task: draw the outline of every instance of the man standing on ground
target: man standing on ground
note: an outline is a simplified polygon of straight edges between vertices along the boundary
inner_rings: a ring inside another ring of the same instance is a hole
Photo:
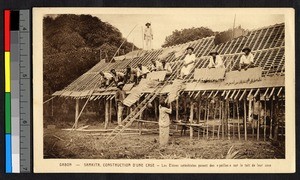
[[[123,82],[119,82],[117,85],[117,91],[115,96],[115,100],[117,104],[117,110],[118,108],[117,117],[118,125],[122,125],[123,109],[124,109],[123,100],[125,99],[126,95],[125,91],[123,90],[124,84]]]

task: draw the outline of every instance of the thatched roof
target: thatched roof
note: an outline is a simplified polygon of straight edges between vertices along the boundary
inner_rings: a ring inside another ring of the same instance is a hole
[[[285,65],[285,58],[284,53],[285,49],[284,40],[285,32],[284,24],[278,24],[250,31],[248,35],[246,36],[239,37],[225,43],[215,46],[213,36],[170,47],[148,51],[140,51],[144,53],[138,53],[136,52],[134,56],[127,56],[133,59],[127,58],[122,61],[118,61],[114,63],[106,63],[103,61],[100,62],[61,91],[57,91],[54,95],[78,98],[84,98],[90,94],[96,83],[100,82],[101,76],[97,73],[100,71],[108,71],[112,68],[114,68],[118,71],[124,71],[127,65],[129,65],[134,68],[140,63],[146,66],[150,66],[151,60],[154,59],[158,59],[162,57],[166,58],[166,62],[170,62],[172,68],[175,72],[180,70],[181,66],[180,60],[184,58],[183,49],[188,46],[194,47],[194,52],[197,58],[195,65],[195,68],[203,68],[207,67],[209,58],[209,53],[212,49],[216,49],[222,57],[226,67],[227,71],[236,70],[240,57],[242,54],[242,49],[246,46],[251,47],[255,61],[255,65],[261,67],[263,77],[282,76],[284,77]],[[98,89],[92,93],[97,96],[113,94],[115,89],[112,87],[109,89]],[[190,83],[195,82],[194,75],[194,71],[185,79]],[[268,83],[261,83],[262,86],[268,87]],[[219,83],[218,88],[222,89],[223,84]],[[283,86],[282,82],[279,84],[273,86]],[[253,83],[250,87],[255,86]],[[242,84],[241,87],[235,87],[238,88],[242,88]]]

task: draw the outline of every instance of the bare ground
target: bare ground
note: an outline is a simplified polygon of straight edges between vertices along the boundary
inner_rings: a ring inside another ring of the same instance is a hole
[[[180,133],[176,133],[170,137],[169,145],[165,147],[160,147],[158,141],[158,134],[136,135],[126,135],[116,138],[111,144],[107,145],[102,142],[107,137],[100,133],[95,133],[72,131],[64,131],[60,129],[50,129],[44,128],[44,158],[67,158],[78,159],[82,158],[87,159],[156,159],[179,159],[183,158],[200,159],[223,159],[227,158],[246,159],[278,159],[285,158],[284,144],[280,143],[275,145],[269,141],[257,141],[251,139],[247,141],[242,140],[238,141],[236,137],[234,140],[216,139],[206,139],[194,137],[194,139],[190,141],[189,136],[180,136]],[[232,157],[228,156],[228,152],[231,147],[231,154],[237,154]]]

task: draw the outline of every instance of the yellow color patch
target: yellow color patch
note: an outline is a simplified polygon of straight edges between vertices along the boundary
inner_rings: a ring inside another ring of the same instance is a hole
[[[5,92],[10,92],[11,90],[11,71],[10,52],[5,52]]]

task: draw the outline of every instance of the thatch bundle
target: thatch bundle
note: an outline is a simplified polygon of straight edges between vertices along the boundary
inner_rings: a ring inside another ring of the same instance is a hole
[[[237,71],[233,71],[226,73],[225,83],[228,84],[233,84],[246,83],[251,82],[260,81],[262,77],[262,68],[260,67],[256,67],[254,68],[250,68],[246,70]]]
[[[129,107],[131,106],[139,100],[145,90],[156,87],[158,84],[158,82],[153,80],[143,79],[142,79],[138,85],[131,90],[129,95],[124,99],[123,104]]]
[[[212,69],[206,68],[198,68],[200,69],[195,69],[194,75],[194,79],[196,80],[207,81],[214,81],[223,80],[225,75],[225,68],[210,68]]]

